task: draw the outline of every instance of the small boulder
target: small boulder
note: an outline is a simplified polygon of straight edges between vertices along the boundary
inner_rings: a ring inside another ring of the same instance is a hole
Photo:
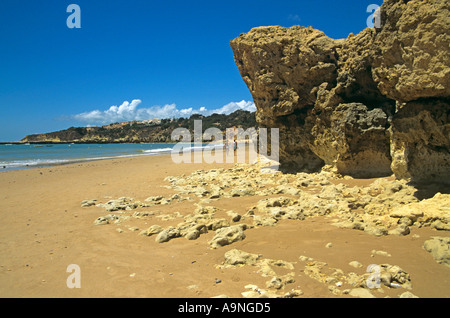
[[[96,200],[83,200],[81,203],[81,207],[88,207],[92,206],[96,204]]]
[[[190,231],[185,234],[184,237],[189,240],[196,240],[200,235],[200,231],[194,229]]]
[[[224,265],[229,265],[233,266],[242,265],[254,265],[261,258],[261,254],[254,254],[235,249],[233,249],[225,253],[224,257],[225,257]]]
[[[360,263],[361,262],[356,261],[352,261],[348,264],[351,266],[355,268],[360,268],[364,266]]]
[[[401,298],[419,298],[419,297],[415,295],[408,291],[407,291],[403,293],[398,297]]]
[[[410,228],[405,224],[401,224],[396,228],[394,229],[389,231],[388,234],[391,235],[395,235],[404,236],[409,234],[410,232]]]
[[[446,266],[450,267],[450,237],[433,237],[433,238],[424,242],[424,247],[426,251],[430,253],[437,262]]]
[[[370,291],[364,288],[354,288],[356,289],[352,289],[349,294],[350,296],[362,298],[376,298]]]
[[[146,230],[141,231],[139,234],[139,235],[146,236],[151,236],[155,234],[158,234],[164,230],[161,226],[157,225],[152,225]]]
[[[159,233],[155,239],[155,241],[159,243],[168,242],[170,239],[175,238],[180,236],[179,230],[178,229],[173,227],[168,227],[170,228],[165,229]]]
[[[109,224],[114,220],[119,220],[120,216],[114,215],[115,214],[111,214],[97,218],[94,222],[95,225],[104,225]]]
[[[211,241],[208,243],[210,244],[212,248],[216,248],[228,245],[234,242],[239,241],[245,239],[246,235],[245,235],[243,226],[239,225],[235,225],[233,226],[225,227],[220,229],[216,231],[215,235]]]

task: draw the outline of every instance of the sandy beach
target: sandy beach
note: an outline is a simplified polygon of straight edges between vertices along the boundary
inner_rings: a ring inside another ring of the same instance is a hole
[[[168,177],[188,176],[200,169],[218,171],[217,178],[234,168],[235,164],[173,164],[170,155],[155,156],[115,159],[6,172],[0,172],[1,219],[0,230],[0,297],[64,298],[93,297],[107,298],[126,297],[169,298],[207,298],[219,296],[242,298],[245,292],[261,293],[260,289],[291,297],[308,298],[358,297],[348,291],[361,288],[344,279],[352,276],[367,277],[367,267],[372,264],[389,264],[398,266],[409,275],[411,288],[381,288],[369,291],[375,298],[398,297],[407,291],[418,297],[450,297],[450,267],[438,263],[424,248],[424,242],[435,236],[450,237],[449,231],[439,231],[428,226],[420,227],[411,226],[409,235],[372,235],[364,231],[334,226],[334,214],[312,215],[303,219],[281,218],[273,225],[255,226],[255,219],[250,212],[261,200],[290,195],[274,193],[265,196],[260,192],[244,195],[210,197],[210,193],[182,195],[183,200],[173,200],[165,204],[141,206],[115,211],[105,211],[104,203],[123,197],[132,198],[133,202],[147,202],[149,197],[171,198],[180,193]],[[228,225],[244,225],[245,238],[214,249],[210,243],[216,233],[213,228],[203,232],[196,240],[180,236],[161,243],[155,240],[156,235],[141,235],[143,231],[156,224],[163,228],[175,227],[202,206],[215,207],[214,219],[225,219]],[[259,255],[256,263],[225,266],[225,253],[234,250]],[[67,279],[70,274],[67,269],[70,264],[79,265],[81,288],[68,288]],[[363,180],[345,178],[332,183],[363,187],[369,187],[377,179]],[[278,172],[262,189],[270,188],[274,178],[288,178],[283,184],[295,184],[296,175],[284,175]],[[118,222],[96,225],[94,221],[109,214],[120,215]],[[298,187],[299,192],[320,193],[321,187]],[[337,271],[341,273],[341,281],[321,275]],[[92,206],[81,206],[84,200],[96,200]],[[232,220],[230,209],[241,218]],[[270,267],[272,275],[265,271],[263,264]],[[244,168],[239,173],[244,179],[247,173]],[[315,263],[318,272],[308,271]],[[358,265],[350,265],[356,260]],[[195,186],[208,186],[204,183]]]

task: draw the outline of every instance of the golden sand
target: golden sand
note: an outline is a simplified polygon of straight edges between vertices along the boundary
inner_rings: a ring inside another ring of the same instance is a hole
[[[264,288],[270,278],[262,276],[254,266],[227,268],[217,267],[224,262],[224,254],[233,249],[259,254],[268,259],[281,260],[294,264],[293,275],[294,281],[285,287],[285,291],[298,288],[304,293],[299,297],[352,297],[348,295],[336,295],[330,292],[328,285],[305,274],[305,263],[298,259],[303,255],[326,263],[329,268],[338,268],[346,273],[355,272],[363,275],[369,264],[396,264],[410,274],[413,289],[409,291],[419,297],[450,297],[450,268],[436,262],[423,247],[424,241],[438,234],[432,228],[413,228],[408,236],[373,236],[361,231],[340,228],[331,225],[332,219],[322,216],[302,220],[282,220],[275,226],[251,228],[245,231],[246,239],[214,250],[208,243],[214,235],[214,230],[202,235],[197,240],[188,240],[182,237],[163,243],[156,243],[154,238],[137,234],[154,224],[166,227],[181,222],[180,216],[192,213],[201,198],[140,209],[155,213],[145,218],[131,218],[121,224],[93,225],[96,218],[108,214],[102,207],[81,207],[81,201],[94,199],[101,203],[122,197],[130,197],[142,201],[151,196],[170,196],[176,194],[165,177],[187,175],[199,169],[230,168],[235,164],[174,164],[168,155],[96,161],[18,171],[0,172],[0,297],[125,297],[176,298],[211,297],[222,295],[240,298],[249,283]],[[242,216],[264,196],[247,196],[243,197],[222,198],[210,202],[224,218],[230,209]],[[68,288],[67,279],[70,274],[66,271],[70,264],[77,264],[81,271],[81,288]],[[406,290],[385,289],[371,292],[377,297],[397,297]],[[387,251],[392,256],[372,255],[371,250]],[[369,184],[374,180],[351,180],[363,186]],[[348,264],[356,260],[364,266],[356,269]],[[157,217],[163,215],[174,215],[172,219]],[[438,235],[450,236],[447,231]],[[125,211],[130,215],[135,211]]]

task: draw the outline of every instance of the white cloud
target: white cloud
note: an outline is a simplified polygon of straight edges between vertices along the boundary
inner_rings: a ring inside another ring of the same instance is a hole
[[[244,100],[240,102],[232,102],[223,106],[223,107],[211,111],[206,115],[209,115],[213,113],[224,114],[229,114],[235,111],[240,109],[245,110],[252,112],[256,111],[256,107],[254,103],[249,101],[244,101]]]
[[[295,22],[301,22],[301,17],[297,14],[289,14],[288,19],[289,20]]]
[[[89,125],[102,124],[108,124],[116,122],[120,122],[136,120],[146,120],[156,118],[170,118],[189,117],[194,114],[201,114],[207,116],[214,113],[223,114],[229,114],[240,109],[250,111],[256,111],[256,107],[254,103],[250,101],[231,102],[217,109],[208,110],[206,107],[201,107],[196,110],[191,107],[178,109],[177,105],[173,104],[167,104],[163,106],[154,106],[146,108],[140,108],[138,107],[143,101],[136,99],[131,102],[125,101],[119,106],[115,105],[104,111],[99,110],[95,110],[74,115],[70,117],[77,121],[83,122]]]
[[[127,121],[134,120],[137,114],[137,105],[141,104],[141,100],[136,99],[130,103],[127,101],[123,102],[121,106],[111,106],[108,110],[104,111],[96,110],[75,115],[73,117],[75,120],[91,124],[96,123],[109,123],[121,121]]]

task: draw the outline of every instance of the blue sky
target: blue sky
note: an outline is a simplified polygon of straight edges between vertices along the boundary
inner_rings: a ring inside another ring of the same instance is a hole
[[[346,38],[350,32],[357,33],[366,27],[368,5],[383,3],[377,0],[319,1],[251,0],[211,1],[109,0],[0,0],[0,141],[16,141],[29,134],[49,132],[79,126],[102,124],[115,119],[130,119],[134,115],[154,117],[174,117],[191,112],[231,111],[237,108],[253,109],[252,98],[237,69],[229,41],[256,26],[277,25],[288,27],[294,25],[311,26],[323,31],[332,38]],[[81,7],[81,29],[69,29],[65,22],[70,14],[65,11],[72,3]]]

